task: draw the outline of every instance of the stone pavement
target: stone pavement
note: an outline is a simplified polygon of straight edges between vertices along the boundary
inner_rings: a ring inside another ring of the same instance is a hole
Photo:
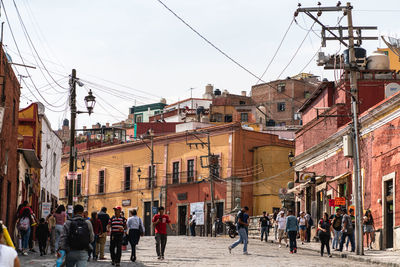
[[[336,251],[332,251],[332,255],[336,257],[343,257],[352,260],[361,262],[378,264],[380,266],[400,267],[400,252],[391,250],[365,250],[363,256],[347,251],[346,252],[344,247],[343,252]],[[298,238],[297,246],[298,244],[299,249],[303,250],[307,250],[316,252],[320,252],[320,242],[314,242],[306,243],[302,245]],[[270,243],[275,243],[276,246],[278,246],[277,242],[278,241],[274,242],[274,237],[271,232],[269,239]],[[252,235],[250,239],[255,241],[260,237]],[[349,243],[349,249],[351,247]],[[281,242],[284,243],[284,241]]]
[[[154,243],[154,238],[150,237],[146,237],[142,238],[137,250],[137,255],[138,259],[136,263],[129,262],[130,250],[124,251],[121,266],[238,266],[242,267],[247,266],[272,266],[276,267],[285,266],[318,266],[329,265],[329,267],[338,266],[350,266],[354,267],[373,266],[380,266],[369,263],[354,261],[336,256],[329,258],[327,256],[321,257],[318,252],[308,249],[304,249],[300,244],[298,254],[290,254],[287,247],[278,248],[277,244],[262,242],[251,238],[248,249],[250,255],[242,255],[242,245],[240,245],[229,254],[227,246],[237,239],[227,237],[219,237],[215,238],[205,237],[169,236],[165,256],[165,260],[161,261],[156,258]],[[55,265],[56,258],[52,256],[39,257],[39,253],[33,253],[28,256],[20,256],[21,266],[38,267],[49,267]],[[88,266],[112,266],[109,259],[105,261],[89,262]],[[105,257],[110,258],[108,252]]]

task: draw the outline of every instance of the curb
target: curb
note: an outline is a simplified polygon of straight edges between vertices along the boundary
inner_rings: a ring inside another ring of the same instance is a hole
[[[368,263],[382,265],[380,266],[395,267],[400,267],[400,263],[386,262],[385,262],[383,258],[382,260],[378,260],[365,256],[354,255],[347,253],[341,253],[333,252],[330,254],[337,256],[337,257],[346,258],[350,260],[354,260],[355,261]],[[302,250],[304,250],[316,252],[320,253],[320,250],[318,249],[307,247],[301,247]],[[249,238],[254,239],[259,239],[259,237],[255,236],[249,236]],[[270,243],[275,243],[273,239],[267,242]]]

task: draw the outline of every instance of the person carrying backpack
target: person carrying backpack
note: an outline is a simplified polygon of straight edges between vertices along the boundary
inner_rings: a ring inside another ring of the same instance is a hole
[[[79,267],[83,267],[87,266],[88,252],[90,248],[90,243],[94,242],[94,236],[93,229],[92,225],[90,221],[83,218],[83,214],[84,210],[83,206],[78,204],[74,206],[73,212],[74,214],[73,218],[67,220],[64,224],[59,246],[60,250],[64,250],[66,253],[66,267],[72,267],[76,266]]]
[[[340,208],[339,207],[336,211],[336,213],[333,217],[332,223],[332,227],[334,235],[332,242],[332,249],[337,250],[339,250],[339,243],[341,239],[341,232],[342,220],[342,216]]]
[[[22,240],[22,255],[26,256],[28,255],[27,251],[28,251],[29,240],[31,229],[31,224],[30,217],[31,213],[30,213],[29,209],[24,209],[20,217],[17,222],[18,229]]]
[[[340,244],[340,252],[342,252],[344,243],[346,238],[347,237],[348,237],[351,243],[351,251],[354,252],[355,250],[354,230],[354,228],[352,224],[352,220],[350,216],[350,215],[347,214],[347,210],[345,209],[343,209],[343,213],[344,213],[342,220],[342,236]]]

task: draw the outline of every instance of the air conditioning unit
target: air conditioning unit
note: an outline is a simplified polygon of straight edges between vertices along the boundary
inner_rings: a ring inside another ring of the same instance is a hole
[[[343,137],[343,153],[345,157],[353,157],[353,144],[351,135],[346,135],[344,136]]]

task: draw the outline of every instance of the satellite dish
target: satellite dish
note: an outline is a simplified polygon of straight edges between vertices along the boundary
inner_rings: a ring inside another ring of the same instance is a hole
[[[400,91],[400,84],[396,83],[390,83],[385,86],[385,98],[387,98],[391,96]]]

